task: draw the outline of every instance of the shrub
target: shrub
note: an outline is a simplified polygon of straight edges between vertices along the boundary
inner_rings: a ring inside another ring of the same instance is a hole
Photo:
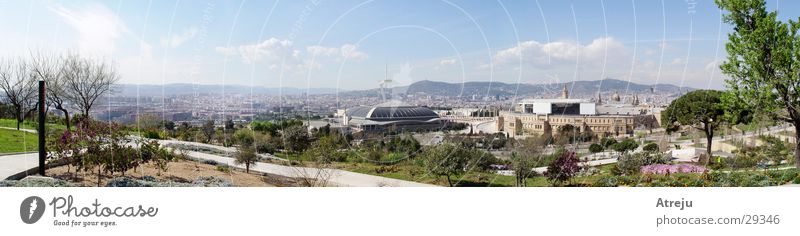
[[[570,151],[564,153],[560,156],[552,163],[548,166],[547,171],[547,179],[554,185],[558,185],[570,181],[573,177],[579,173],[580,169],[579,165],[580,161],[575,153]]]
[[[226,165],[218,165],[217,167],[216,165],[216,170],[224,173],[230,173],[231,171],[231,170],[230,166]]]
[[[658,152],[659,150],[659,148],[657,144],[655,143],[648,143],[643,146],[643,150],[645,151],[652,152]]]
[[[635,175],[640,173],[643,166],[651,165],[656,164],[664,164],[669,163],[667,159],[663,154],[659,153],[639,152],[640,153],[625,154],[618,158],[617,164],[611,169],[612,174],[617,175]]]
[[[144,138],[153,139],[162,139],[162,138],[159,132],[157,131],[152,130],[148,130],[144,132],[143,135]]]
[[[232,183],[225,179],[213,176],[209,176],[205,177],[199,177],[192,182],[191,184],[192,186],[201,187],[235,187]]]

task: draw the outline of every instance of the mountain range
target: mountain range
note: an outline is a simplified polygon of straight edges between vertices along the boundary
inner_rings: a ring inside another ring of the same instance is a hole
[[[534,96],[560,94],[565,84],[572,95],[592,96],[600,92],[607,92],[618,91],[622,93],[647,93],[652,92],[674,94],[695,90],[694,88],[677,86],[670,84],[660,84],[648,85],[608,78],[603,80],[540,84],[489,82],[475,82],[453,83],[424,80],[415,82],[409,85],[387,88],[387,92],[394,94],[417,94],[451,96]],[[223,93],[238,94],[265,94],[276,95],[280,94],[289,95],[296,95],[304,93],[313,94],[332,94],[337,92],[337,88],[295,88],[291,87],[275,88],[259,86],[229,85],[204,85],[182,84],[146,85],[122,84],[116,90],[116,94],[126,96],[137,96],[137,87],[139,96],[159,96],[163,94],[172,95]],[[340,96],[380,96],[379,89],[374,89],[350,91],[339,89]]]

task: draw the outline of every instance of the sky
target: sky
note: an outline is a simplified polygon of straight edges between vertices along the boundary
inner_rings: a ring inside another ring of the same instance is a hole
[[[251,85],[273,87],[364,89],[378,88],[380,81],[387,77],[393,80],[388,86],[400,86],[423,80],[451,82],[487,81],[540,84],[611,78],[646,84],[664,83],[701,88],[723,89],[725,77],[717,67],[726,56],[724,44],[732,27],[721,21],[721,12],[711,0],[638,0],[494,0],[411,0],[219,1],[187,0],[130,1],[126,0],[94,1],[28,1],[0,0],[0,49],[2,57],[24,57],[32,52],[57,54],[71,52],[113,62],[121,75],[121,84],[162,84],[175,83]],[[780,20],[799,19],[800,1],[768,0],[768,10],[778,11]]]

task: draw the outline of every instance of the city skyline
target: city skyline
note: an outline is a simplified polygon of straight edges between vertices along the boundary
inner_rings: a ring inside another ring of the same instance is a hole
[[[240,1],[224,3],[190,1],[128,1],[28,2],[4,1],[0,4],[2,34],[11,36],[0,39],[0,47],[10,55],[26,55],[31,51],[60,53],[73,51],[113,60],[119,67],[122,84],[170,84],[174,83],[251,85],[268,87],[333,88],[356,90],[378,88],[378,81],[387,76],[395,80],[390,86],[404,86],[423,79],[453,83],[481,81],[536,84],[594,80],[612,78],[643,84],[665,83],[698,88],[723,89],[724,78],[716,67],[726,54],[724,46],[731,27],[720,20],[720,12],[712,1],[557,1],[499,1],[493,2],[445,1],[420,5],[394,1],[351,1],[334,4],[324,1]],[[797,3],[788,1],[767,1],[769,10],[778,10],[780,19],[797,14]]]

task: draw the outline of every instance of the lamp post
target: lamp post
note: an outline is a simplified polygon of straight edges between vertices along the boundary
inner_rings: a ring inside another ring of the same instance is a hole
[[[45,138],[46,140],[45,131],[45,122],[46,118],[45,109],[45,82],[42,78],[38,82],[39,95],[38,99],[38,139],[39,161],[39,175],[45,176],[45,161],[46,157]]]

